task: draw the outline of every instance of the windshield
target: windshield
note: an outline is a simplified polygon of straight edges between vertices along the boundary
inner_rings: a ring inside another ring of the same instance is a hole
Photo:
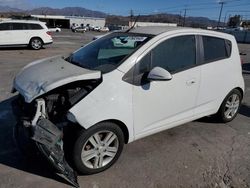
[[[127,58],[141,46],[153,37],[141,34],[125,33],[113,33],[101,38],[82,48],[81,48],[66,59],[69,62],[78,66],[88,69],[101,71],[102,73],[106,73],[111,71],[115,69]]]

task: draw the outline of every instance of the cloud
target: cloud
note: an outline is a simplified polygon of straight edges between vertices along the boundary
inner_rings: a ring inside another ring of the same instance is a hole
[[[0,0],[0,5],[3,6],[8,6],[14,8],[25,9],[23,10],[27,9],[30,9],[32,7],[30,3],[29,4],[28,0]]]
[[[22,0],[0,0],[1,5],[2,4],[7,4],[18,3]]]

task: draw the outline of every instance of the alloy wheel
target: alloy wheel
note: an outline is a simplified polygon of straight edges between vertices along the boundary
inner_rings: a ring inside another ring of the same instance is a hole
[[[227,119],[230,119],[234,117],[238,110],[240,105],[240,97],[236,94],[235,93],[231,95],[228,99],[225,105],[225,107],[224,114]]]
[[[82,150],[81,155],[81,159],[84,165],[87,167],[91,169],[96,169],[101,168],[107,165],[113,160],[117,153],[119,145],[119,141],[118,138],[115,133],[114,133],[110,131],[100,131],[91,136],[85,143]]]
[[[41,40],[37,39],[33,39],[31,43],[32,48],[35,49],[40,49],[42,45],[42,44]]]

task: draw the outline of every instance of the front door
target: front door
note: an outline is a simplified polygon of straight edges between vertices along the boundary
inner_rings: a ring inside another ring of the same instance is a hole
[[[200,82],[200,67],[196,66],[196,41],[194,35],[189,35],[185,36],[181,36],[175,37],[165,40],[144,56],[136,65],[136,69],[134,79],[141,84],[135,84],[133,92],[134,123],[135,137],[136,139],[171,127],[179,122],[182,122],[193,117],[193,115]],[[148,82],[145,77],[146,77],[148,71],[155,67],[161,67],[169,71],[173,76],[172,80],[166,81],[154,81]]]
[[[12,44],[12,39],[13,41],[12,37],[11,28],[11,24],[9,23],[0,23],[0,45],[8,45]]]

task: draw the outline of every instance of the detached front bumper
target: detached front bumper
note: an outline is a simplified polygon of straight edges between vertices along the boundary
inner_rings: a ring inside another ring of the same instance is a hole
[[[40,150],[56,169],[60,175],[73,185],[76,187],[80,187],[77,181],[77,175],[74,171],[65,160],[63,148],[63,131],[50,121],[46,117],[45,101],[42,99],[37,99],[35,104],[36,112],[32,119],[24,113],[21,108],[25,106],[20,106],[20,102],[18,99],[12,102],[13,113],[15,114],[18,124],[18,126],[22,126],[22,128],[26,129],[30,138],[35,142],[39,150]]]

